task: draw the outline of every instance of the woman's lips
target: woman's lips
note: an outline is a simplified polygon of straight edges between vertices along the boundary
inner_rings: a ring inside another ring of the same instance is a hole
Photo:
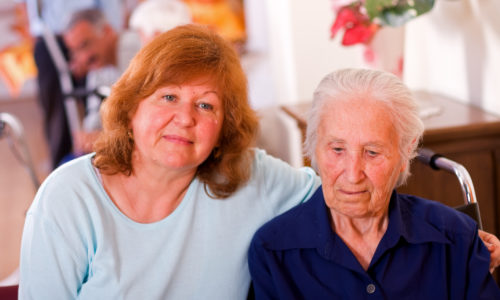
[[[366,190],[355,191],[347,190],[342,190],[342,189],[339,191],[347,195],[357,195],[362,194],[366,192]]]
[[[178,144],[186,145],[190,145],[194,143],[190,140],[181,136],[173,135],[165,135],[164,137],[167,141],[172,142]]]

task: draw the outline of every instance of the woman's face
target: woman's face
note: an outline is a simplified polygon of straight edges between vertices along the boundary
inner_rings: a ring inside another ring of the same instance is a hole
[[[204,162],[218,142],[224,117],[223,105],[218,90],[207,80],[196,80],[189,83],[178,85],[167,85],[159,88],[151,95],[140,102],[131,123],[135,147],[133,160],[134,164],[150,164],[157,165],[170,170],[179,171],[195,171],[198,166]]]
[[[404,170],[405,164],[400,157],[397,132],[393,126],[391,116],[387,111],[385,107],[370,99],[355,99],[351,101],[341,101],[325,104],[318,129],[318,138],[315,151],[318,168],[323,184],[323,191],[326,203],[332,212],[353,218],[362,217],[368,217],[387,211],[391,193],[400,174]]]

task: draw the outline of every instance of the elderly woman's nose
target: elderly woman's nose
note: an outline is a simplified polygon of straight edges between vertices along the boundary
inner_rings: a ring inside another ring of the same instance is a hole
[[[349,181],[353,183],[356,183],[360,181],[364,178],[364,162],[362,156],[359,152],[353,152],[355,153],[350,153],[347,157],[345,161],[345,174],[346,174]]]
[[[184,126],[191,126],[195,124],[195,107],[191,104],[193,103],[180,103],[176,109],[174,119],[177,124]]]

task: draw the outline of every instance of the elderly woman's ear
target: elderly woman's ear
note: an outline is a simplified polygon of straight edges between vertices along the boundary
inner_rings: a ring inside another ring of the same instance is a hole
[[[413,157],[413,152],[417,150],[419,141],[417,138],[414,138],[411,142],[406,150],[407,152],[407,157]]]
[[[417,146],[416,143],[418,143],[418,139],[416,138],[414,138],[411,143],[407,146],[405,150],[406,152],[403,158],[404,160],[402,164],[401,171],[401,173],[404,173],[407,168],[410,168],[410,159],[408,159],[413,157],[413,150],[414,152]]]
[[[414,138],[408,146],[406,150],[406,157],[408,158],[413,158],[416,153],[413,153],[417,151],[419,141],[418,138]],[[409,168],[410,166],[409,161],[411,160],[409,159],[408,159],[406,163],[405,168]]]

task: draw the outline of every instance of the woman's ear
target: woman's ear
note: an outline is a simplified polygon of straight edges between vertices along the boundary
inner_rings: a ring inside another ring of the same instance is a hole
[[[412,157],[412,153],[417,147],[416,143],[418,143],[417,138],[414,138],[411,143],[410,143],[406,149],[406,157]],[[402,172],[407,168],[409,167],[409,160],[406,160],[402,165],[401,172]]]
[[[407,155],[410,156],[411,156],[413,151],[418,148],[418,142],[417,138],[414,138],[410,144],[409,145],[407,151]]]

